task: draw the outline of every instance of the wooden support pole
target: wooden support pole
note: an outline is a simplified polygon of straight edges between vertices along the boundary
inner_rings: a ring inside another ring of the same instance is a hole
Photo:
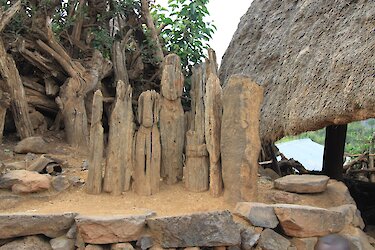
[[[102,125],[103,103],[103,97],[101,91],[97,90],[94,95],[93,103],[92,108],[92,115],[90,133],[90,157],[89,162],[88,177],[86,185],[86,192],[92,194],[100,194],[102,190],[102,172],[103,150],[103,129]]]
[[[343,161],[345,144],[347,128],[347,125],[333,125],[326,127],[326,132],[324,152],[323,159],[323,167],[322,171],[329,177],[340,181],[343,177]]]

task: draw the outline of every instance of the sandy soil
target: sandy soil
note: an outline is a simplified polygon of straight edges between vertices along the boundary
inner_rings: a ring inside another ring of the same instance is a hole
[[[0,190],[0,213],[30,212],[31,213],[48,213],[77,212],[83,214],[96,215],[131,214],[143,213],[150,210],[155,212],[159,215],[175,215],[196,212],[201,212],[226,209],[231,210],[234,208],[234,204],[227,204],[222,197],[216,198],[211,197],[209,192],[197,193],[189,192],[184,188],[183,183],[178,183],[180,184],[169,186],[162,183],[160,192],[151,196],[139,196],[132,192],[127,192],[120,196],[114,196],[104,193],[100,195],[90,195],[84,192],[84,186],[78,187],[72,187],[60,193],[52,192],[46,192],[29,195],[16,196],[9,191]],[[55,134],[47,137],[47,141],[51,144],[51,148],[53,152],[48,155],[64,160],[63,169],[63,174],[69,177],[75,176],[85,180],[87,176],[87,170],[82,171],[81,167],[84,160],[87,160],[87,153],[76,148],[69,147],[61,141],[61,136]],[[326,191],[325,193],[316,195],[294,195],[298,198],[295,203],[299,204],[326,207],[336,206],[334,197]],[[7,138],[0,147],[0,160],[4,162],[25,161],[25,155],[15,154],[12,151],[15,144],[15,138]],[[264,178],[259,178],[258,185],[258,197],[257,201],[267,203],[276,203],[270,198],[279,191],[273,189],[272,181]]]

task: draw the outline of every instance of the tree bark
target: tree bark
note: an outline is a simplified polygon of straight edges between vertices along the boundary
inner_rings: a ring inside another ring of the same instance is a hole
[[[11,99],[11,107],[17,131],[21,139],[31,136],[34,134],[33,128],[30,119],[28,109],[28,102],[27,104],[25,93],[19,73],[14,60],[11,55],[7,54],[4,44],[2,39],[0,37],[0,74],[4,80],[4,84],[3,89],[7,91],[10,95]],[[0,9],[0,32],[2,32],[5,27],[21,7],[21,1],[17,1],[14,5],[4,12]]]
[[[4,126],[5,122],[5,118],[7,109],[10,105],[11,100],[9,94],[0,90],[0,143],[2,142]]]
[[[100,194],[102,190],[102,171],[103,151],[104,147],[103,134],[102,118],[103,110],[103,97],[101,91],[97,90],[94,95],[92,111],[92,116],[90,134],[90,155],[88,176],[87,181],[86,188],[86,192],[92,194]]]
[[[159,40],[158,33],[155,27],[149,8],[148,0],[141,0],[142,13],[144,18],[145,18],[147,27],[150,29],[151,37],[152,39],[155,43],[156,50],[155,52],[155,56],[157,61],[162,62],[164,58],[164,56],[162,48]]]

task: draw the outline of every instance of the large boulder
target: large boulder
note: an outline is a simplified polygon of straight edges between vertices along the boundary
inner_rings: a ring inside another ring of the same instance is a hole
[[[34,171],[20,170],[14,170],[7,173],[0,177],[0,188],[7,188],[11,189],[15,193],[30,193],[48,190],[51,185],[51,175],[44,175]]]
[[[67,213],[63,214],[50,214],[46,215],[36,214],[0,214],[0,239],[4,239],[22,236],[32,235],[39,234],[43,234],[48,237],[53,238],[58,237],[66,233],[73,224],[76,214],[72,213]]]
[[[138,240],[144,231],[146,226],[145,220],[148,215],[118,216],[90,216],[80,215],[75,218],[79,235],[85,243],[96,244],[105,244],[125,242]]]
[[[224,85],[231,75],[240,73],[248,75],[256,82],[265,87],[265,97],[262,108],[261,117],[261,138],[273,141],[288,134],[295,134],[310,130],[316,130],[332,124],[345,124],[352,121],[375,117],[375,108],[374,69],[375,54],[373,50],[375,43],[375,37],[371,35],[374,29],[375,2],[362,0],[358,1],[328,1],[322,0],[312,1],[308,0],[286,1],[272,0],[268,1],[254,0],[247,12],[242,18],[227,50],[222,60],[220,71],[220,79]]]
[[[285,204],[276,204],[274,206],[275,214],[279,220],[280,224],[286,235],[293,237],[310,237],[323,236],[328,234],[340,232],[344,228],[345,224],[345,220],[344,215],[339,212],[328,210],[326,209],[308,206]]]
[[[147,219],[147,223],[153,235],[161,246],[164,248],[169,248],[201,246],[205,246],[209,247],[216,246],[228,246],[239,245],[241,241],[240,232],[240,228],[235,223],[229,211],[217,211],[213,212],[201,213],[187,215],[162,217],[151,218]]]
[[[34,136],[36,137],[29,137],[24,139],[17,143],[17,144],[13,150],[17,153],[24,153],[22,154],[30,153],[34,153],[41,154],[51,152],[51,147],[43,138],[39,136]]]

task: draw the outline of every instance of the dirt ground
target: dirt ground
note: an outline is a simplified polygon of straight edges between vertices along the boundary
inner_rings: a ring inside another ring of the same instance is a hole
[[[74,212],[91,215],[135,214],[153,211],[160,215],[172,215],[219,210],[233,210],[234,204],[227,204],[222,197],[216,198],[211,197],[209,192],[197,193],[190,192],[185,189],[182,182],[176,185],[168,185],[161,183],[161,188],[159,193],[151,196],[140,196],[132,192],[123,193],[120,197],[104,193],[100,195],[91,195],[84,192],[84,185],[78,186],[72,186],[68,189],[59,193],[52,191],[26,195],[15,195],[7,190],[0,190],[0,213],[14,213],[18,212],[39,213],[51,213]],[[282,203],[284,199],[276,199],[273,197],[286,197],[293,200],[293,203],[305,205],[309,205],[321,207],[329,207],[341,205],[336,196],[337,194],[328,191],[321,194],[311,195],[304,195],[290,194],[273,189],[272,181],[266,178],[261,177],[258,181],[258,197],[257,201],[267,203]],[[66,145],[62,139],[62,135],[54,134],[45,137],[50,144],[52,152],[48,154],[63,161],[63,174],[69,178],[75,177],[85,181],[88,171],[82,169],[82,164],[87,158],[87,153],[76,148],[72,148]],[[27,155],[13,153],[13,148],[17,140],[13,137],[8,137],[0,147],[0,160],[4,163],[24,161]]]

